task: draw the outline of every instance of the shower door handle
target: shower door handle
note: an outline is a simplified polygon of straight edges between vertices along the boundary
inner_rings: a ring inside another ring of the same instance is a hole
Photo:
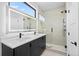
[[[73,45],[77,46],[77,42],[71,42],[71,44],[75,44]]]

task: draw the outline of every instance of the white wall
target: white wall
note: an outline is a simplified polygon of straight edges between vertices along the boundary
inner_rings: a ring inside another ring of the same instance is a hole
[[[61,11],[65,9],[64,7],[60,7],[60,8],[52,10],[49,11],[45,13],[46,25],[46,31],[47,35],[46,40],[47,38],[47,43],[52,44],[60,45],[64,46],[66,44],[66,40],[64,38],[63,23],[64,14],[61,13]],[[53,32],[51,32],[51,28],[53,28]]]
[[[0,6],[0,37],[6,33],[6,20],[7,20],[6,7],[7,3],[2,3],[1,1]],[[0,44],[0,56],[1,54],[1,42]],[[1,40],[1,39],[0,38],[0,40]]]
[[[7,20],[6,8],[7,3],[0,3],[0,35],[2,35],[6,33],[6,18]]]

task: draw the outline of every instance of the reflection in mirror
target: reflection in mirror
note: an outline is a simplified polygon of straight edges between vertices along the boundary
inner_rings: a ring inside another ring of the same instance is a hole
[[[30,18],[24,18],[23,21],[24,24],[23,25],[24,27],[22,28],[27,29],[36,29],[36,20],[34,20]]]
[[[45,33],[45,26],[46,26],[45,22],[38,20],[38,33]]]
[[[40,14],[39,15],[38,26],[38,33],[45,33],[46,30],[45,29],[46,24],[45,21],[45,17]]]
[[[23,13],[16,10],[10,9],[9,12],[10,10],[10,15],[9,24],[9,29],[10,27],[9,31],[15,32],[14,31],[16,32],[21,31],[35,31],[36,29],[36,19],[28,15]]]

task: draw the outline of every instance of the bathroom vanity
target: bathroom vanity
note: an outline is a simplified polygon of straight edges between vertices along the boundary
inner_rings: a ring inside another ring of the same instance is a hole
[[[36,34],[37,29],[36,31],[37,25],[37,18],[36,17],[32,17],[32,16],[18,10],[14,8],[9,8],[9,10],[8,10],[10,14],[8,20],[7,18],[8,22],[5,24],[9,24],[7,26],[7,31],[6,32],[11,35],[8,35],[8,37],[14,36],[11,38],[9,38],[5,37],[5,39],[1,39],[2,47],[2,56],[40,56],[45,49],[46,47],[46,35],[44,34]],[[26,32],[24,33],[29,32],[35,32],[31,35],[27,35],[29,34],[25,35],[25,33],[22,37],[23,32]],[[19,33],[17,32],[22,32],[22,35],[21,33],[18,35],[17,35],[13,33]],[[8,34],[3,34],[6,35]],[[13,34],[10,34],[11,33]]]
[[[40,56],[42,54],[46,47],[46,35],[44,34],[39,34],[35,35],[27,35],[27,37],[20,38],[18,39],[19,38],[8,39],[4,39],[0,42],[2,42],[2,56]]]

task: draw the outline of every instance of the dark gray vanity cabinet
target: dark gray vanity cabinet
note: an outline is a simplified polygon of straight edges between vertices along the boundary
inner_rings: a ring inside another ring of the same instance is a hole
[[[40,56],[42,54],[46,47],[46,36],[43,36],[30,42],[17,47],[13,49],[9,47],[2,43],[2,56]]]
[[[2,44],[2,56],[29,56],[30,54],[30,48],[29,43],[25,44],[24,44],[20,46],[13,49],[6,46],[7,45]]]

